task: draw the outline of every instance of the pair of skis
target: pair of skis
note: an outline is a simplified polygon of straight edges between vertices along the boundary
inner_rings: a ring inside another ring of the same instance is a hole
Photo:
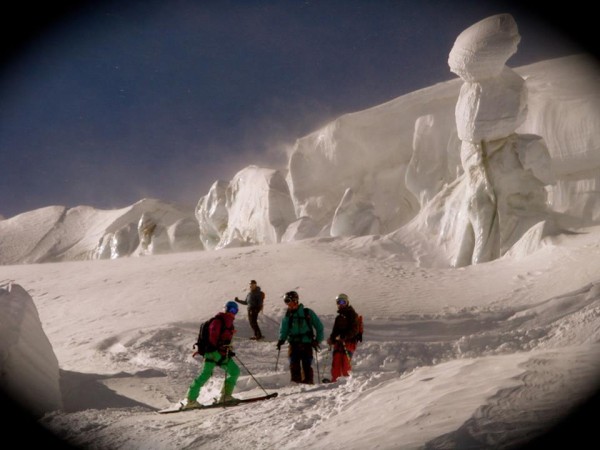
[[[185,404],[181,403],[175,407],[168,408],[157,411],[160,414],[165,414],[199,410],[215,408],[223,408],[242,405],[242,404],[256,402],[265,400],[277,397],[278,393],[273,393],[262,396],[235,400],[237,401],[222,403],[216,403],[205,405],[201,405],[197,407],[191,408],[184,408]]]

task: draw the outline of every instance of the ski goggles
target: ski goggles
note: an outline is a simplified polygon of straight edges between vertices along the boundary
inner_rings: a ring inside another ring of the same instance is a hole
[[[336,304],[342,306],[344,306],[348,304],[347,300],[346,300],[342,298],[338,298],[337,300],[336,298]]]
[[[284,303],[286,304],[293,303],[297,303],[298,300],[293,298],[287,297],[284,298]]]

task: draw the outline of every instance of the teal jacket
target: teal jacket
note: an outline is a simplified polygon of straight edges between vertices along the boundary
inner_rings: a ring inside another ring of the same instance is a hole
[[[323,340],[324,332],[323,324],[315,313],[311,309],[303,307],[300,303],[298,309],[294,311],[288,310],[281,323],[279,333],[279,340],[284,341],[288,340],[289,343],[311,343],[313,339],[320,343]],[[308,321],[305,314],[308,311]],[[309,328],[309,321],[311,325]],[[316,330],[316,336],[314,333]]]

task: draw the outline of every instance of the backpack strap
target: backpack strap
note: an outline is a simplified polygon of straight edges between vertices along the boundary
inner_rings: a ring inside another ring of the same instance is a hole
[[[314,332],[310,315],[311,310],[308,308],[304,308],[304,313],[307,325],[309,330],[307,334],[311,337],[311,341],[315,339]]]
[[[304,316],[308,329],[308,331],[297,334],[289,334],[288,338],[292,338],[292,342],[296,342],[297,339],[300,339],[304,336],[309,336],[314,341],[314,333],[310,313],[310,309],[306,308],[303,308]],[[293,321],[297,321],[299,327],[303,317],[299,315],[297,310],[286,312],[286,316],[288,320],[289,327],[290,331],[292,326]]]

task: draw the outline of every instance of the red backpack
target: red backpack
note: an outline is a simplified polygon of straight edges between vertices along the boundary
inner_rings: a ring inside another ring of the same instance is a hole
[[[364,328],[363,323],[363,319],[362,315],[357,315],[358,329],[358,331],[356,337],[357,342],[362,342],[363,338],[363,334]]]

